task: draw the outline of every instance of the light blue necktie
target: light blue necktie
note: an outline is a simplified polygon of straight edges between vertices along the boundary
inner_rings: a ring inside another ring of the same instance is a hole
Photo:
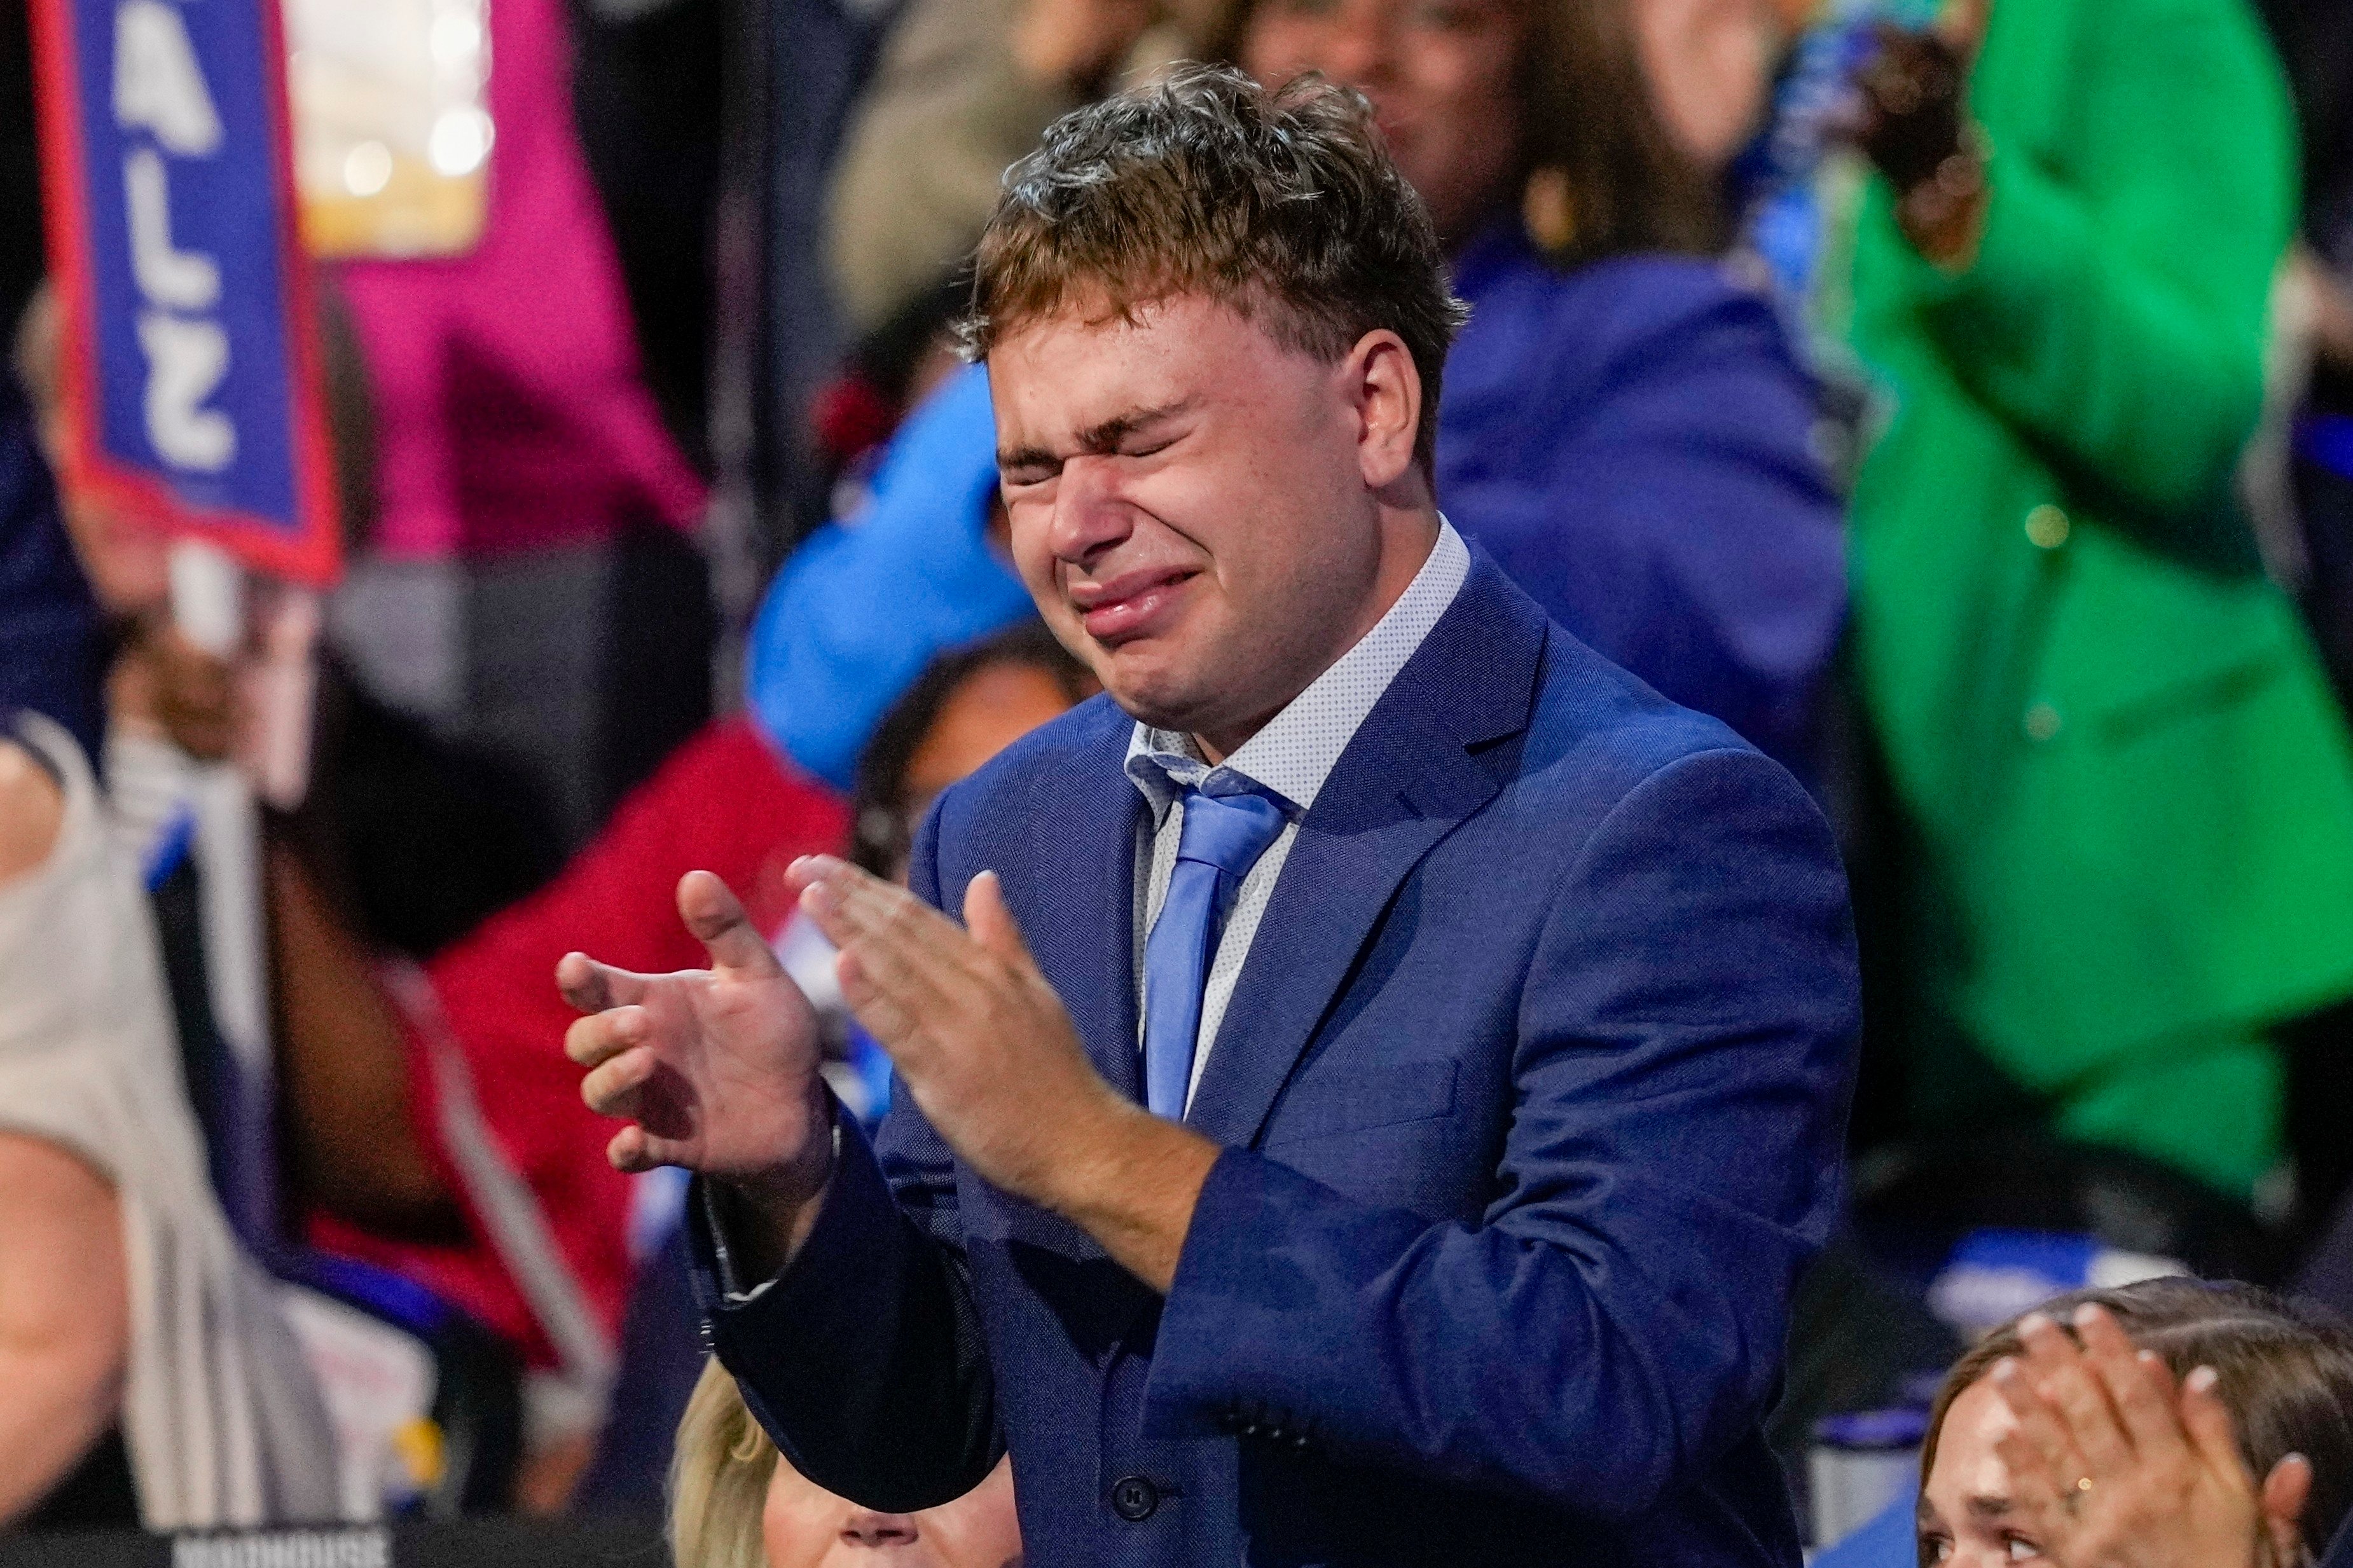
[[[1238,890],[1250,869],[1279,835],[1286,820],[1282,806],[1264,794],[1244,793],[1213,796],[1190,788],[1185,791],[1179,849],[1164,904],[1145,942],[1145,985],[1146,1104],[1154,1114],[1180,1121],[1184,1117],[1211,956]]]

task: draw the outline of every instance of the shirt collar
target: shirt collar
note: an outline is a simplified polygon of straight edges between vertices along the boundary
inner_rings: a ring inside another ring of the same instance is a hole
[[[1284,799],[1299,815],[1309,811],[1337,761],[1372,709],[1452,602],[1469,574],[1470,553],[1460,534],[1441,516],[1440,534],[1431,552],[1403,594],[1370,631],[1216,769],[1206,763],[1190,735],[1136,723],[1129,746],[1124,771],[1146,798],[1157,824],[1187,788],[1214,787],[1219,774],[1235,774]]]

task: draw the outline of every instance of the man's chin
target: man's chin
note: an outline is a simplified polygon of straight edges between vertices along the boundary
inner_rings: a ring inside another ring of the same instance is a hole
[[[1178,732],[1192,732],[1208,707],[1190,683],[1172,680],[1166,671],[1124,669],[1115,657],[1099,665],[1099,677],[1108,695],[1129,716],[1152,728]]]

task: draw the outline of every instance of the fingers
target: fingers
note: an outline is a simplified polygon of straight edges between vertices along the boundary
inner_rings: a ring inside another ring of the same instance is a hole
[[[639,1112],[640,1091],[657,1070],[658,1059],[652,1049],[626,1045],[599,1062],[582,1079],[581,1095],[591,1110],[603,1116],[633,1118]]]
[[[2228,1476],[2244,1471],[2230,1413],[2219,1395],[2219,1375],[2211,1366],[2201,1366],[2192,1371],[2182,1382],[2179,1401],[2180,1418],[2201,1464],[2217,1475]]]
[[[845,1001],[860,1022],[895,1058],[912,1043],[920,1026],[917,1014],[896,987],[877,982],[871,963],[855,952],[843,952],[836,960],[837,975]]]
[[[676,898],[678,910],[691,933],[707,948],[713,970],[736,979],[767,978],[783,973],[771,947],[751,923],[742,905],[722,879],[706,870],[687,872],[679,884]]]
[[[936,961],[953,961],[970,949],[965,934],[948,919],[904,889],[831,857],[814,857],[797,863],[789,876],[802,887],[801,904],[839,949],[864,947],[877,957],[911,958],[919,953]],[[886,968],[879,964],[871,972],[878,982],[889,984]]]
[[[2084,1347],[2084,1358],[2120,1417],[2126,1440],[2141,1460],[2157,1464],[2187,1459],[2189,1448],[2169,1388],[2154,1380],[2149,1372],[2155,1357],[2143,1358],[2110,1313],[2089,1303],[2077,1311],[2074,1321]]]
[[[2086,1473],[2095,1477],[2112,1476],[2131,1462],[2131,1448],[2103,1385],[2074,1345],[2048,1317],[2034,1312],[2019,1323],[2020,1339],[2026,1352],[2026,1371],[2042,1396],[2054,1406],[2063,1419],[2070,1443],[2087,1466]]]
[[[1018,925],[1006,904],[999,879],[994,871],[982,871],[968,883],[964,902],[965,927],[981,945],[1003,960],[1022,967],[1029,966],[1032,961]]]
[[[556,967],[555,977],[559,990],[568,1004],[580,1011],[592,1014],[641,1001],[648,977],[601,963],[576,951],[564,956]]]
[[[2053,1496],[2063,1501],[2078,1479],[2087,1473],[2085,1462],[2075,1447],[2063,1413],[2041,1393],[2018,1361],[2006,1357],[1993,1367],[1989,1378],[1997,1394],[2011,1412],[2016,1426],[2005,1439],[2034,1461],[2022,1468],[2042,1477]],[[2015,1477],[2022,1468],[2017,1461],[2008,1461]]]
[[[642,1009],[630,1005],[591,1014],[575,1020],[567,1029],[563,1043],[566,1056],[579,1067],[595,1069],[622,1052],[645,1043],[649,1024]]]
[[[633,1174],[680,1163],[674,1156],[676,1152],[667,1141],[652,1138],[640,1127],[634,1124],[621,1129],[607,1144],[607,1161],[616,1170]]]
[[[2301,1541],[2301,1523],[2311,1495],[2315,1471],[2311,1460],[2302,1454],[2293,1453],[2283,1458],[2265,1479],[2256,1500],[2264,1531],[2272,1537],[2274,1562],[2291,1563],[2310,1559],[2297,1550]]]
[[[2050,1546],[2067,1538],[2074,1522],[2067,1506],[2073,1478],[2063,1463],[2055,1463],[2044,1445],[2052,1440],[2055,1430],[2047,1412],[2041,1412],[2043,1423],[2039,1430],[2031,1428],[2025,1417],[1996,1441],[1996,1452],[2008,1472],[2010,1500],[2026,1533]],[[1996,1390],[2017,1415],[2021,1404],[2010,1399],[2015,1391],[2033,1408],[2037,1408],[2014,1361],[2003,1360],[1989,1374]]]

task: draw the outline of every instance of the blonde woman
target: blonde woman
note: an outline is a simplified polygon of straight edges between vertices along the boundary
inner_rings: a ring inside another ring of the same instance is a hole
[[[913,1514],[879,1513],[826,1490],[796,1472],[751,1415],[732,1376],[714,1360],[707,1363],[680,1426],[671,1470],[671,1538],[676,1568],[1019,1568],[1023,1557],[1008,1460],[1002,1460],[976,1489],[951,1502]]]

